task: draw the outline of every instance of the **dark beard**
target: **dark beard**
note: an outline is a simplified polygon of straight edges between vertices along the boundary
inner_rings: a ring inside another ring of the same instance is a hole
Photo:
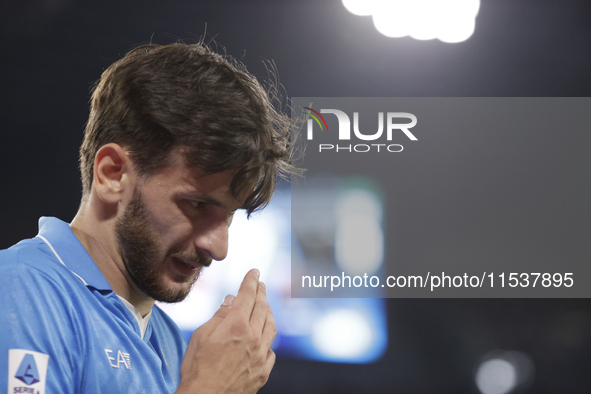
[[[170,250],[162,260],[158,259],[159,242],[154,234],[147,216],[147,211],[140,191],[136,187],[131,201],[127,206],[122,216],[116,223],[116,232],[122,259],[128,271],[139,289],[145,294],[155,300],[170,303],[180,302],[186,298],[199,275],[199,270],[194,277],[190,285],[185,288],[178,290],[166,287],[163,283],[161,269],[170,257],[184,255],[179,251]],[[200,261],[200,256],[196,254],[186,257],[194,261]],[[185,277],[179,277],[174,280],[180,282],[187,279]]]

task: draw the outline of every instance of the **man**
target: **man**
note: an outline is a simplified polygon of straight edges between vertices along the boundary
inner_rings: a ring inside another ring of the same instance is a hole
[[[146,45],[135,49],[105,70],[93,93],[90,114],[80,152],[83,194],[78,213],[69,225],[55,218],[40,218],[39,235],[0,252],[0,391],[8,386],[9,393],[166,393],[254,393],[265,384],[276,358],[270,347],[277,330],[257,270],[251,270],[245,277],[235,298],[229,294],[213,318],[194,333],[187,347],[179,329],[153,302],[178,302],[187,296],[201,269],[226,256],[228,231],[235,210],[244,208],[249,214],[264,207],[272,196],[277,176],[293,173],[288,139],[289,120],[274,110],[267,92],[242,67],[200,45],[173,44],[168,46]]]

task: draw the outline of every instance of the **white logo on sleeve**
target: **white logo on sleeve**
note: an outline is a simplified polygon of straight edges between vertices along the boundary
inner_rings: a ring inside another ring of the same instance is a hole
[[[129,353],[125,353],[119,350],[117,352],[116,357],[113,350],[108,349],[104,349],[110,365],[114,368],[120,368],[122,363],[127,369],[131,369],[130,361],[130,357]]]
[[[8,376],[8,393],[18,393],[41,394],[45,394],[45,390],[47,374],[47,370],[49,355],[33,351],[22,349],[9,349]]]

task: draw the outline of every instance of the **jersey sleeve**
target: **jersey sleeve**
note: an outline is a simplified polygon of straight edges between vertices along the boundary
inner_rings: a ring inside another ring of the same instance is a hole
[[[59,275],[54,275],[54,270],[42,271],[38,265],[27,264],[28,256],[21,258],[20,253],[1,251],[0,259],[0,394],[8,387],[8,393],[61,393],[65,394],[76,393],[82,378],[81,360],[85,357],[80,323],[68,292],[68,281],[61,281]]]

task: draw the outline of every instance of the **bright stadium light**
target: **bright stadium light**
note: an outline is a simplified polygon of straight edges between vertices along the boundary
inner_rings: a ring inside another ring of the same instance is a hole
[[[373,14],[375,4],[380,2],[377,0],[368,0],[364,1],[354,0],[342,0],[343,4],[348,11],[356,15],[361,16],[367,16]]]
[[[475,27],[475,20],[480,7],[480,0],[343,0],[344,6],[353,14],[363,16],[372,15],[374,25],[381,34],[390,37],[402,37],[409,36],[418,40],[427,40],[436,39],[448,43],[455,43],[465,41],[473,34]]]
[[[485,394],[507,394],[526,387],[531,383],[534,375],[534,366],[531,358],[522,352],[514,351],[501,351],[497,350],[489,353],[484,357],[484,361],[480,364],[476,373],[475,380],[480,393]]]
[[[515,388],[517,380],[517,373],[515,367],[509,362],[503,359],[492,359],[484,362],[479,366],[476,376],[476,383],[479,389],[482,394],[506,394]]]
[[[370,350],[376,339],[375,329],[371,325],[367,318],[357,311],[345,309],[339,309],[328,313],[317,321],[313,328],[312,337],[313,343],[319,352],[328,357],[336,359],[344,359],[361,357]]]

